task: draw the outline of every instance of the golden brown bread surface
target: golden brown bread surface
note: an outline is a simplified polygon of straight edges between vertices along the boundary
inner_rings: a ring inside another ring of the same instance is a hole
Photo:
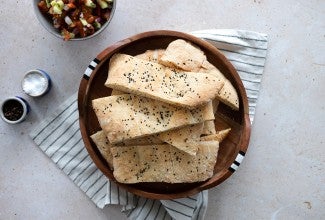
[[[113,156],[113,162],[114,170],[113,174],[117,181],[124,183],[153,182],[182,183],[204,181],[212,176],[217,154],[219,147],[219,143],[216,141],[208,141],[204,142],[200,142],[196,156],[193,156],[179,150],[168,144],[161,145],[139,146],[113,147],[111,149]]]
[[[115,144],[126,140],[149,135],[192,124],[196,124],[208,120],[213,120],[214,118],[213,110],[211,102],[196,109],[191,110],[175,106],[155,100],[130,94],[112,96],[96,99],[92,101],[93,108],[100,124],[111,144]]]
[[[198,74],[194,72],[180,72],[176,70],[168,68],[162,65],[152,62],[147,61],[124,54],[115,54],[110,60],[108,76],[105,86],[122,91],[139,95],[155,99],[175,105],[192,109],[208,102],[215,98],[224,83],[218,78],[210,74],[204,73]]]

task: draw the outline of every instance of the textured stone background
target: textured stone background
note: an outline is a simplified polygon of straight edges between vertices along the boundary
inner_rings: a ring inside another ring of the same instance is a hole
[[[209,206],[206,219],[325,219],[325,191],[324,153],[325,139],[325,26],[325,1],[320,0],[304,1],[300,0],[272,1],[255,0],[245,1],[216,1],[212,0],[192,1],[170,0],[160,1],[140,0],[136,1],[118,0],[115,15],[109,27],[100,35],[90,40],[78,42],[64,42],[48,33],[37,20],[32,8],[32,1],[10,1],[0,0],[0,77],[0,101],[9,96],[22,95],[30,102],[32,110],[27,120],[21,124],[12,126],[0,121],[0,219],[126,219],[117,207],[107,207],[103,210],[98,209],[33,143],[28,135],[30,128],[53,110],[64,100],[77,91],[80,79],[88,63],[102,50],[112,43],[140,32],[157,29],[169,29],[187,32],[197,30],[213,28],[235,28],[267,33],[269,37],[269,50],[249,150],[245,159],[238,171],[225,182],[209,191]],[[53,81],[53,87],[50,93],[42,98],[32,99],[22,94],[20,83],[25,71],[35,68],[39,68],[49,71]]]

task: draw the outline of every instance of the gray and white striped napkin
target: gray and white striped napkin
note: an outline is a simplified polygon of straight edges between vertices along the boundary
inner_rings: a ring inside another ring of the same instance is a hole
[[[100,208],[110,204],[117,204],[122,206],[122,211],[125,212],[129,219],[155,219],[159,220],[170,219],[184,220],[197,219],[204,219],[205,214],[207,207],[208,195],[208,191],[204,191],[194,196],[179,199],[167,200],[152,200],[136,196],[120,188],[114,183],[109,181],[95,165],[89,155],[83,143],[79,128],[77,104],[77,94],[75,94],[68,99],[55,111],[38,125],[30,134],[31,138],[52,161]],[[249,31],[223,29],[213,30],[204,30],[190,33],[211,43],[224,53],[224,54],[233,64],[242,79],[248,95],[250,119],[253,121],[256,105],[266,57],[267,47],[267,35]]]

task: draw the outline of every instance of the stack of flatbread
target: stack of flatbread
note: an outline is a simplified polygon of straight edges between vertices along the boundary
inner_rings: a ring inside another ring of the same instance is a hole
[[[237,92],[231,84],[216,67],[209,63],[203,51],[190,43],[180,39],[170,43],[166,49],[149,50],[142,54],[135,56],[124,54],[115,54],[110,60],[107,80],[104,85],[113,89],[111,96],[99,98],[92,101],[92,105],[102,130],[90,136],[108,163],[116,180],[122,183],[155,182],[182,183],[204,181],[212,177],[219,147],[219,143],[226,137],[230,130],[216,131],[214,121],[214,114],[220,101],[238,111],[239,107]]]

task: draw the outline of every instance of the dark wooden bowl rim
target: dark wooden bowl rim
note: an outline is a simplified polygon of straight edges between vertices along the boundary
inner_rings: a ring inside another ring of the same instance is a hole
[[[249,142],[251,127],[249,116],[248,100],[246,94],[243,84],[237,72],[233,66],[221,52],[209,43],[191,35],[180,32],[167,30],[158,30],[141,33],[118,42],[108,47],[100,53],[97,56],[87,68],[89,73],[89,68],[92,70],[91,75],[85,74],[81,80],[78,93],[78,104],[80,129],[85,146],[92,159],[96,165],[108,178],[119,186],[134,194],[144,197],[154,199],[172,199],[190,196],[198,193],[203,190],[211,188],[221,183],[235,172],[230,167],[234,162],[239,153],[243,155],[246,153]],[[240,123],[242,127],[239,140],[233,154],[227,158],[226,166],[207,181],[194,184],[192,188],[177,192],[152,192],[145,189],[137,188],[132,184],[123,184],[116,181],[111,171],[96,148],[90,137],[91,134],[87,127],[87,109],[90,108],[89,103],[88,92],[95,74],[109,58],[114,54],[141,40],[156,38],[162,38],[164,37],[169,37],[185,39],[197,45],[201,48],[212,53],[221,60],[225,68],[227,68],[230,73],[227,77],[233,84],[237,90],[240,100],[240,106],[241,110],[240,115]],[[98,63],[97,66],[93,67],[94,62]]]

